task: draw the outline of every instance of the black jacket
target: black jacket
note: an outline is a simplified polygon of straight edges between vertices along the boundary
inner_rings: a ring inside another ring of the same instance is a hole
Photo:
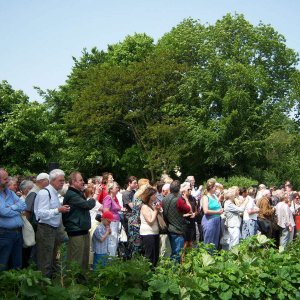
[[[63,224],[67,233],[71,236],[78,235],[87,234],[91,226],[91,220],[89,210],[93,208],[97,202],[93,199],[86,200],[85,196],[78,190],[74,188],[70,187],[66,193],[63,201],[63,205],[69,205],[71,210],[67,213],[62,214]]]

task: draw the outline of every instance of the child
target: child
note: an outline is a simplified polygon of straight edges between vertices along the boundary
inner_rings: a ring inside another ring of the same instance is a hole
[[[102,219],[100,224],[99,224],[94,232],[92,239],[92,246],[94,254],[93,267],[94,271],[97,265],[99,261],[100,262],[102,267],[106,266],[107,260],[107,256],[109,255],[108,248],[108,241],[107,237],[111,234],[110,224],[113,219],[113,214],[109,211],[105,211],[102,215]]]

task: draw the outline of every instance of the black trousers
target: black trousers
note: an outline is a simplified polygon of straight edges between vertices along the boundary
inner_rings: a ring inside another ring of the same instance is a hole
[[[143,235],[141,236],[142,240],[142,245],[144,252],[144,256],[149,259],[153,266],[154,267],[156,266],[159,258],[159,247],[160,245],[159,234],[155,235]]]

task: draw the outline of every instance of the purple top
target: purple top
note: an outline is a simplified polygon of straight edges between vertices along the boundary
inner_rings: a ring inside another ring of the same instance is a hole
[[[107,195],[103,200],[103,206],[104,210],[105,208],[112,212],[114,219],[114,221],[120,221],[119,210],[120,212],[121,208],[119,204],[114,200],[112,199],[110,195]]]

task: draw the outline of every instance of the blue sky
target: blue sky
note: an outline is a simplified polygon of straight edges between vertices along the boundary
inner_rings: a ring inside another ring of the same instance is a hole
[[[71,70],[73,63],[72,56],[80,57],[83,48],[90,49],[95,46],[99,49],[106,49],[108,44],[113,44],[123,40],[126,36],[136,33],[145,33],[157,40],[185,18],[191,17],[205,23],[212,24],[227,13],[241,13],[254,25],[258,25],[259,21],[273,26],[277,31],[285,36],[287,46],[300,53],[300,40],[299,36],[300,20],[300,0],[211,0],[207,1],[199,0],[107,0],[0,0],[0,81],[7,80],[14,89],[22,90],[33,100],[41,100],[32,86],[37,86],[43,89],[53,89],[64,83]]]

